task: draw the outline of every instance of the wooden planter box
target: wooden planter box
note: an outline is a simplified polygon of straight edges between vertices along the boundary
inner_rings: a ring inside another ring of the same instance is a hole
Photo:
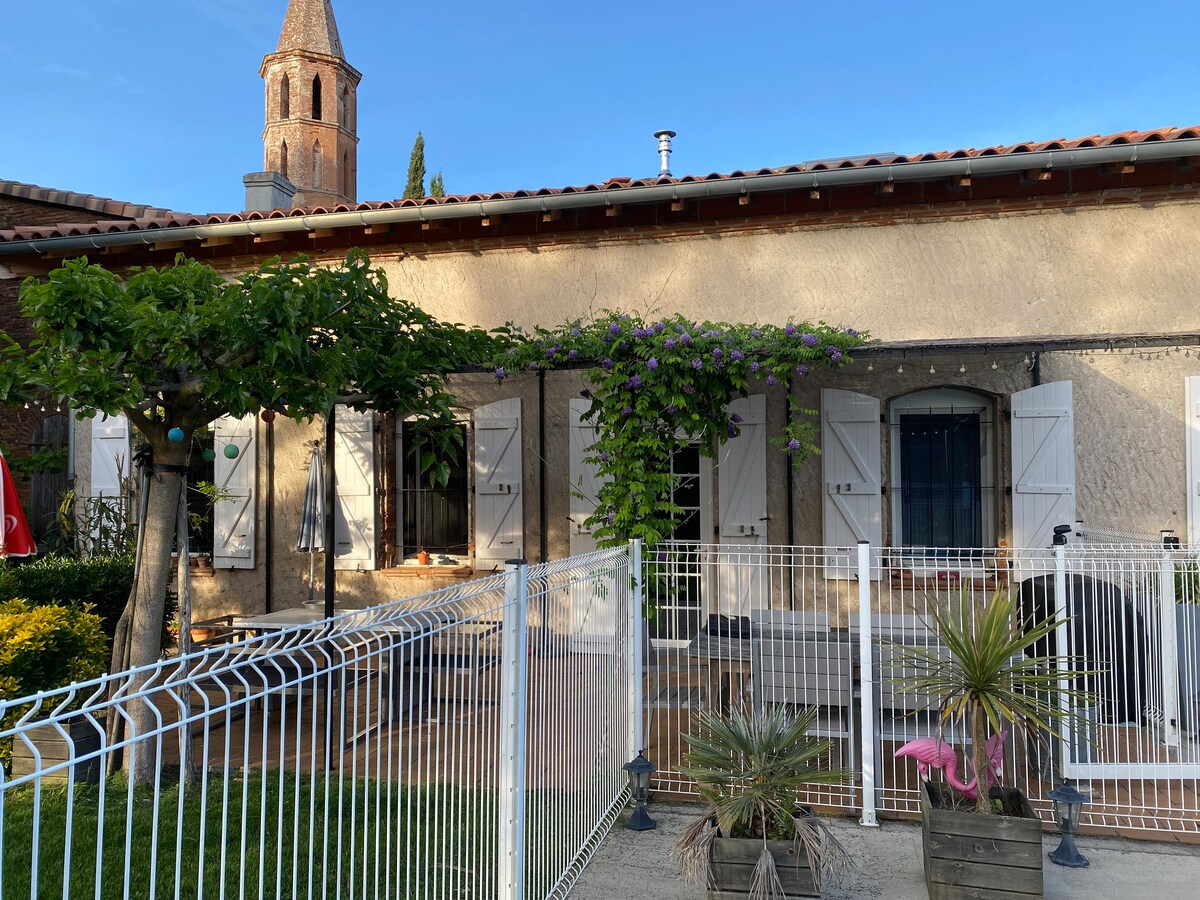
[[[762,840],[755,838],[731,838],[719,837],[714,840],[710,856],[710,886],[706,896],[710,900],[729,900],[748,897],[752,873],[763,848]],[[786,897],[820,897],[820,888],[813,878],[806,851],[791,841],[769,841],[768,846],[773,856]]]
[[[950,789],[940,784],[926,783],[922,796],[923,861],[930,900],[1026,900],[1043,897],[1043,873],[1042,826],[1023,794],[1013,788],[993,788],[991,795],[1004,801],[1006,809],[1021,810],[1021,815],[983,815],[940,807],[941,797],[950,795]]]
[[[52,765],[72,759],[79,760],[81,756],[98,751],[100,747],[100,734],[91,723],[83,719],[74,719],[69,726],[69,739],[64,739],[55,726],[47,725],[38,726],[26,732],[28,738],[37,748],[41,756],[40,769],[44,770]],[[34,773],[39,768],[32,752],[23,740],[14,737],[12,761],[12,777],[18,777]],[[73,783],[98,784],[100,779],[100,758],[95,756],[83,761],[76,762]],[[71,779],[71,770],[66,767],[42,777],[42,783],[68,783]]]

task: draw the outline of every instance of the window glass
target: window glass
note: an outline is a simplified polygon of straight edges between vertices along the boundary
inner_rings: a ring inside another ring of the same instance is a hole
[[[414,423],[405,422],[402,426],[402,476],[399,500],[402,525],[402,552],[405,557],[412,556],[423,548],[436,558],[438,554],[461,557],[468,553],[470,525],[469,494],[470,490],[465,426],[456,426],[462,433],[462,441],[445,460],[449,465],[449,479],[445,486],[436,487],[430,484],[428,475],[421,472],[422,455],[432,451],[430,445],[423,440]]]

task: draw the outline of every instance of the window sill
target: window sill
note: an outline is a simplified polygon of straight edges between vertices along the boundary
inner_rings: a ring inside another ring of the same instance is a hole
[[[390,577],[407,578],[470,578],[474,573],[473,567],[465,564],[448,566],[430,565],[425,566],[415,565],[402,565],[382,570],[382,574]]]

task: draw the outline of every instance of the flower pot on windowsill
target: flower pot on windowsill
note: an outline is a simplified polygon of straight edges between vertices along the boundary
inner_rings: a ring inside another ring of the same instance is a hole
[[[416,557],[418,565],[424,566],[428,566],[430,562],[430,555],[423,547],[419,549]]]

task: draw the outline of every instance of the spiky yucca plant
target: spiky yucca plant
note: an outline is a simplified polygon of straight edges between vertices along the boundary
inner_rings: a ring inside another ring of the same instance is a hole
[[[983,784],[988,764],[986,742],[988,731],[999,734],[1008,725],[1033,733],[1038,728],[1060,738],[1058,727],[1063,721],[1082,723],[1082,718],[1072,711],[1095,701],[1089,692],[1070,687],[1078,676],[1096,673],[1078,670],[1059,671],[1056,657],[1026,655],[1026,650],[1048,636],[1067,620],[1054,614],[1041,622],[1019,622],[1016,597],[998,589],[975,616],[967,593],[946,612],[934,606],[934,627],[942,646],[916,646],[889,641],[895,650],[891,668],[911,670],[914,674],[893,679],[899,689],[929,697],[938,704],[942,725],[965,720],[971,733],[973,767]],[[977,793],[975,812],[988,815],[993,811],[986,788]]]
[[[783,896],[783,890],[766,841],[785,835],[805,848],[814,881],[819,887],[822,874],[837,874],[849,868],[850,858],[825,827],[798,806],[796,793],[807,784],[840,784],[852,777],[850,773],[822,768],[819,763],[832,747],[832,740],[808,735],[818,711],[814,708],[797,712],[783,705],[758,713],[740,709],[724,713],[705,711],[697,715],[697,732],[684,736],[690,748],[681,771],[693,780],[708,806],[680,838],[672,852],[682,859],[685,878],[702,883],[709,882],[709,851],[716,835],[761,838],[764,846],[753,874],[750,897],[759,900]]]

